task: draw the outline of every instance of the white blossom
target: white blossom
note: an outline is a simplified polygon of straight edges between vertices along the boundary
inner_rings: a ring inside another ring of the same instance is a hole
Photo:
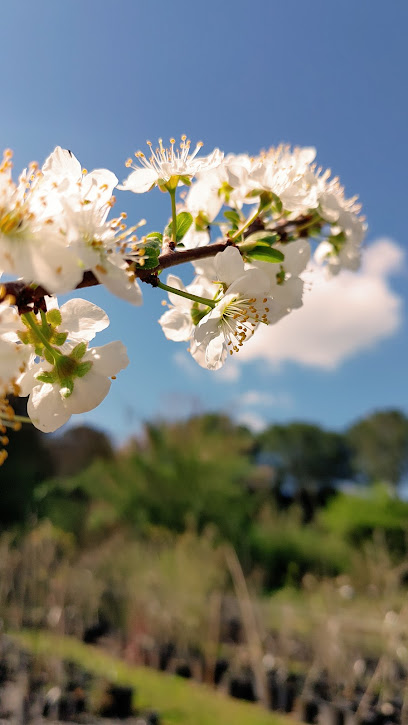
[[[42,431],[52,432],[65,423],[71,415],[86,412],[94,408],[106,397],[111,385],[110,379],[127,366],[128,360],[125,346],[120,342],[112,342],[98,348],[87,349],[88,342],[94,338],[97,332],[107,328],[109,319],[103,310],[90,302],[80,299],[72,299],[63,305],[59,311],[54,300],[48,319],[54,322],[56,333],[66,333],[66,338],[59,347],[51,344],[47,358],[36,355],[32,354],[27,371],[18,378],[19,394],[23,396],[29,395],[28,413],[34,425]],[[54,362],[50,361],[50,350],[54,357]]]
[[[66,292],[74,288],[82,278],[82,272],[78,260],[69,248],[66,242],[58,233],[58,220],[48,212],[45,190],[41,186],[41,177],[35,164],[20,176],[18,184],[14,183],[11,176],[11,155],[7,151],[0,167],[0,268],[6,273],[23,279],[28,283],[34,282],[45,287],[49,292],[56,293]]]
[[[186,208],[194,217],[198,217],[204,221],[211,222],[216,218],[224,204],[235,208],[241,208],[244,203],[258,204],[259,198],[249,196],[256,187],[256,183],[251,176],[252,171],[259,167],[260,161],[245,154],[228,154],[216,168],[202,171],[197,175],[197,179],[189,191],[186,198]]]
[[[50,189],[49,198],[55,210],[59,210],[59,231],[78,260],[81,270],[91,270],[99,282],[117,296],[135,305],[142,304],[142,292],[135,276],[125,258],[128,238],[133,229],[124,233],[122,217],[108,222],[107,217],[113,203],[112,193],[118,181],[116,176],[108,169],[97,169],[89,173],[82,169],[80,163],[70,151],[57,147],[46,161],[42,169],[43,177],[42,182]]]
[[[305,271],[310,260],[311,254],[310,243],[304,239],[299,240],[287,243],[278,243],[274,245],[274,249],[284,254],[284,260],[281,265],[273,264],[266,262],[253,260],[249,266],[262,270],[269,278],[271,285],[270,293],[275,301],[279,303],[284,310],[288,311],[300,308],[303,303],[303,298],[304,282],[300,275]]]
[[[30,395],[27,407],[27,411],[33,424],[44,432],[53,432],[67,422],[72,414],[78,414],[90,411],[101,403],[109,392],[111,384],[110,378],[126,367],[129,362],[125,346],[121,342],[115,341],[98,348],[90,348],[80,362],[91,362],[92,366],[89,371],[82,377],[75,379],[72,393],[67,397],[65,389],[58,383],[40,383],[34,386]],[[44,372],[50,371],[51,367],[48,363],[44,362],[38,372],[37,376]]]
[[[182,177],[190,179],[200,171],[218,166],[222,160],[224,154],[218,149],[214,149],[210,155],[203,157],[196,157],[203,144],[202,142],[197,143],[194,151],[190,155],[190,148],[191,142],[183,134],[181,138],[180,149],[175,148],[175,139],[170,139],[170,148],[163,148],[162,139],[159,139],[159,146],[154,151],[151,142],[147,142],[150,149],[150,156],[148,160],[142,151],[136,152],[135,156],[141,166],[134,165],[131,158],[126,163],[127,167],[131,167],[135,169],[119,188],[137,193],[143,193],[150,190],[153,186],[166,187],[172,179],[176,180],[173,189]]]
[[[323,190],[319,197],[319,212],[322,218],[331,225],[330,234],[327,239],[321,242],[315,253],[315,260],[320,264],[326,264],[330,274],[334,275],[344,268],[355,272],[360,267],[361,247],[367,228],[364,217],[360,217],[361,206],[357,201],[357,197],[346,198],[342,187],[336,178],[328,181],[328,172],[320,178],[324,181]]]
[[[179,148],[173,138],[165,149],[161,139],[155,151],[149,141],[149,159],[140,150],[125,164],[133,170],[120,187],[115,174],[104,168],[86,171],[71,151],[57,146],[41,167],[33,163],[13,182],[11,152],[6,151],[0,167],[0,271],[23,280],[26,285],[39,285],[51,295],[43,297],[43,289],[24,289],[16,302],[1,289],[0,320],[0,406],[7,406],[6,394],[11,391],[29,397],[28,412],[35,426],[44,431],[53,432],[73,415],[91,410],[105,398],[113,377],[129,363],[124,345],[118,341],[89,349],[89,342],[110,323],[105,311],[85,300],[73,299],[59,307],[53,294],[69,292],[79,285],[86,270],[110,291],[134,305],[141,305],[142,295],[137,276],[166,290],[159,277],[161,269],[183,260],[182,249],[193,250],[210,245],[212,229],[217,228],[226,247],[222,253],[204,258],[192,251],[183,256],[193,262],[195,277],[190,285],[174,275],[168,275],[169,303],[159,322],[167,339],[187,343],[191,355],[203,367],[216,370],[264,324],[272,324],[302,305],[305,273],[312,253],[308,237],[318,239],[314,259],[334,275],[342,269],[358,270],[366,226],[357,197],[347,198],[339,180],[315,165],[315,148],[280,146],[254,156],[247,154],[224,154],[216,148],[207,156],[199,156],[201,141],[191,152],[189,139],[182,135]],[[144,222],[127,227],[125,213],[110,219],[116,188],[142,194],[155,186],[171,195],[173,229],[173,240],[169,241],[169,227],[138,239],[136,231]],[[270,250],[270,245],[285,256],[280,264]],[[177,186],[185,185],[189,189],[176,200]],[[188,214],[177,216],[181,201]],[[242,209],[251,206],[248,214]]]
[[[260,269],[245,269],[243,260],[237,248],[228,247],[224,252],[218,253],[215,257],[215,264],[219,279],[222,283],[223,291],[214,308],[200,320],[194,330],[193,339],[195,344],[192,349],[199,364],[211,369],[217,369],[225,358],[226,350],[230,353],[237,352],[244,342],[252,336],[260,323],[268,324],[275,322],[285,314],[285,310],[270,296],[271,283],[269,279]]]
[[[193,308],[198,317],[202,312],[208,311],[208,307],[181,296],[175,293],[169,293],[170,308],[160,317],[159,322],[167,339],[175,341],[189,341],[192,335],[194,330]],[[191,285],[184,286],[180,278],[174,275],[168,275],[167,280],[167,285],[179,290],[198,296],[212,300],[216,291],[215,285],[204,278],[197,277]]]
[[[318,183],[311,166],[317,151],[311,147],[290,149],[290,146],[282,146],[272,148],[266,153],[259,156],[260,162],[251,175],[251,179],[261,189],[274,193],[281,201],[285,210],[299,214],[312,208],[316,208],[318,204]]]
[[[20,326],[20,319],[15,308],[10,305],[10,299],[7,298],[0,303],[0,394],[3,395],[12,391],[17,392],[16,382],[25,369],[29,360],[30,352],[18,339],[17,332]]]

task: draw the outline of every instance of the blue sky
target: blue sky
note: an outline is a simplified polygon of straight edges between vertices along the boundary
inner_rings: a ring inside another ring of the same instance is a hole
[[[57,144],[71,149],[87,169],[108,167],[123,180],[125,159],[148,140],[187,133],[191,141],[204,140],[206,153],[216,146],[226,151],[255,153],[279,142],[317,146],[318,163],[339,175],[349,195],[359,194],[369,225],[367,248],[372,250],[362,274],[359,300],[353,281],[337,282],[331,296],[318,286],[307,294],[311,301],[316,289],[321,305],[300,311],[297,324],[265,339],[265,351],[251,351],[216,375],[194,366],[182,346],[166,341],[158,324],[163,293],[146,288],[144,308],[132,308],[96,288],[86,295],[108,311],[112,327],[98,338],[100,343],[119,338],[127,344],[132,365],[115,381],[108,399],[96,410],[82,419],[113,432],[118,443],[139,428],[142,420],[176,416],[216,408],[259,426],[264,422],[304,419],[339,429],[376,408],[399,407],[408,413],[406,374],[407,346],[407,288],[406,229],[408,100],[406,94],[408,5],[402,0],[385,5],[377,0],[342,0],[341,4],[324,0],[207,1],[203,3],[180,0],[56,2],[52,0],[15,0],[3,4],[0,34],[0,56],[2,65],[1,146],[14,148],[16,172],[34,158],[41,162]],[[170,211],[160,191],[141,196],[121,192],[117,208],[127,210],[130,220],[145,217],[151,230],[165,224]]]

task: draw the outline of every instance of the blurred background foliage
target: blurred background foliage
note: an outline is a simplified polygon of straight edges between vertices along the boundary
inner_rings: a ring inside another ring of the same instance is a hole
[[[118,632],[127,657],[139,662],[155,641],[176,643],[179,652],[201,650],[210,662],[216,647],[234,637],[218,631],[240,611],[233,602],[237,586],[225,551],[235,550],[265,633],[288,616],[291,630],[307,632],[318,641],[319,611],[339,611],[339,595],[344,607],[353,606],[361,629],[364,607],[375,605],[375,617],[382,617],[391,606],[399,607],[406,596],[408,505],[401,496],[408,463],[408,420],[398,410],[376,412],[339,434],[302,421],[272,426],[258,435],[221,414],[202,414],[183,422],[149,422],[142,433],[117,451],[104,432],[84,426],[69,429],[60,435],[44,436],[32,427],[10,435],[9,458],[1,470],[2,504],[0,511],[0,616],[7,628],[36,627],[81,637],[94,625]]]
[[[123,449],[117,450],[104,432],[85,426],[73,427],[58,435],[44,436],[31,426],[10,435],[8,462],[1,468],[2,502],[0,518],[1,529],[17,536],[46,520],[55,528],[70,534],[78,551],[106,541],[107,536],[121,535],[147,542],[159,531],[175,538],[190,529],[199,536],[210,527],[215,545],[226,541],[234,546],[248,574],[260,567],[267,589],[282,586],[288,576],[298,582],[305,572],[334,575],[349,568],[351,549],[369,539],[376,530],[382,530],[392,555],[401,556],[405,553],[408,504],[399,497],[408,469],[408,419],[398,410],[376,412],[339,434],[304,422],[274,425],[257,435],[221,414],[205,414],[177,423],[160,422],[148,423],[140,436],[132,438]]]

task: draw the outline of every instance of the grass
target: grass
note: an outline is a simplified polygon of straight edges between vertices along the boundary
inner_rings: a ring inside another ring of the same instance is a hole
[[[61,637],[40,631],[24,631],[19,633],[13,633],[12,637],[27,649],[36,654],[48,657],[57,657],[75,662],[89,672],[119,685],[129,685],[135,688],[135,706],[139,708],[149,708],[158,710],[164,725],[285,725],[293,721],[286,717],[268,712],[258,705],[232,699],[204,685],[148,668],[131,666],[93,646],[86,645],[73,638]]]

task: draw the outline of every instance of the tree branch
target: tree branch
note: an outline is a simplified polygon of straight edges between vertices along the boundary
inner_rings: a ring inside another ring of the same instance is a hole
[[[228,238],[224,241],[192,249],[167,250],[158,257],[159,265],[150,271],[138,268],[134,270],[135,276],[142,281],[157,287],[157,276],[160,271],[185,263],[213,257],[218,253],[223,251],[230,246],[235,246]],[[40,309],[45,310],[44,297],[50,294],[43,286],[32,286],[22,281],[0,283],[0,303],[8,296],[13,297],[20,314],[33,310],[36,312]],[[286,242],[296,228],[304,225],[313,219],[312,215],[304,215],[294,220],[283,219],[279,221],[270,229],[279,234],[281,241]],[[83,278],[75,289],[80,289],[101,284],[91,270],[84,272]],[[243,236],[246,237],[254,232],[265,228],[263,220],[259,218],[249,226]]]

